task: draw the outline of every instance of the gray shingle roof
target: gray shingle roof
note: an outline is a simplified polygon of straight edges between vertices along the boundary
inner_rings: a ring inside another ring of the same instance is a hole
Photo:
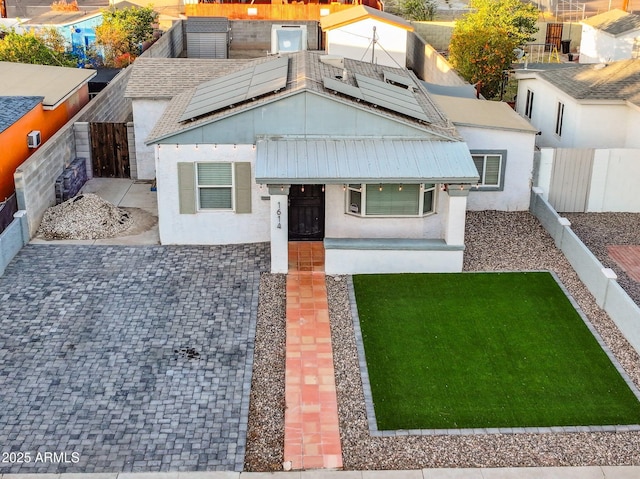
[[[334,93],[323,86],[323,77],[333,78],[344,73],[342,69],[320,62],[321,53],[305,51],[290,54],[288,81],[285,89],[230,108],[224,109],[190,122],[180,122],[179,120],[190,101],[195,90],[195,86],[189,89],[181,89],[182,93],[174,97],[157,123],[146,141],[151,142],[216,121],[227,116],[304,91],[316,93],[333,99],[337,97],[342,101],[386,117],[405,122],[426,131],[452,139],[460,139],[459,135],[452,124],[428,95],[423,85],[407,70],[398,68],[382,67],[369,63],[344,58],[345,69],[349,72],[347,81],[355,86],[355,73],[383,81],[384,71],[389,71],[407,78],[411,78],[416,85],[415,98],[430,120],[428,125],[400,114],[381,109],[350,97]],[[214,73],[208,79],[226,74],[220,69]],[[249,62],[266,61],[262,58],[257,60],[249,60]],[[207,60],[214,63],[225,60]],[[245,68],[251,63],[244,63]]]
[[[254,60],[240,59],[200,59],[178,58],[153,58],[139,57],[134,63],[132,72],[124,95],[129,98],[164,98],[169,99],[184,91],[195,87],[204,82],[233,72],[244,68],[251,63],[268,61],[267,57]]]
[[[0,133],[8,128],[33,109],[37,105],[42,102],[44,97],[28,96],[0,96]]]
[[[571,68],[541,72],[536,73],[539,77],[547,81],[577,100],[613,100],[628,101],[640,107],[640,58],[615,62],[605,65],[582,65]]]
[[[640,29],[640,16],[623,11],[619,9],[614,9],[607,12],[594,16],[582,21],[583,24],[588,25],[596,29],[607,33],[611,35],[616,36],[629,32]]]

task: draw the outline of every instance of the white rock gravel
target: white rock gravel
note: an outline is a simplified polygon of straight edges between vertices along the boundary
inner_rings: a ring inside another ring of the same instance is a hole
[[[65,202],[47,209],[37,232],[37,236],[48,240],[65,239],[96,239],[116,237],[126,231],[133,223],[128,212],[91,193],[79,195]]]
[[[615,465],[640,465],[640,432],[551,434],[501,434],[497,435],[374,437],[369,435],[346,283],[329,277],[327,280],[341,436],[345,469],[359,470],[374,469],[411,469],[441,467],[509,467]],[[635,383],[640,386],[640,358],[623,337],[607,315],[597,307],[593,298],[536,219],[527,212],[468,212],[466,232],[467,248],[465,252],[464,271],[554,270]],[[284,343],[279,347],[265,348],[263,360],[274,368],[269,374],[284,375]],[[274,417],[274,425],[264,428],[274,433],[284,413],[276,411],[269,405],[260,420],[268,420],[268,416]],[[284,283],[270,282],[267,286],[278,290],[269,294],[279,297],[284,294]],[[252,390],[252,395],[271,397],[275,392],[265,385],[264,391]],[[278,452],[265,450],[264,454],[276,457]],[[277,405],[282,406],[281,396],[275,395]],[[285,321],[277,321],[283,329]],[[274,329],[269,333],[278,336]]]

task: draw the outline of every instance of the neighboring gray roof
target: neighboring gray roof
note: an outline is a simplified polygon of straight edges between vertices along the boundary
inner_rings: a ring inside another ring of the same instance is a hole
[[[515,112],[510,106],[503,102],[484,100],[473,98],[463,98],[448,96],[433,95],[433,97],[449,118],[457,126],[467,126],[501,130],[521,131],[533,133],[538,131],[531,124]]]
[[[434,84],[423,81],[420,81],[431,95],[441,95],[465,98],[476,98],[477,94],[476,90],[473,85],[454,85],[456,86]]]
[[[410,22],[401,17],[389,13],[364,5],[358,5],[351,8],[347,9],[322,17],[320,21],[321,27],[323,31],[334,29],[366,19],[371,18],[396,26],[409,31],[413,31],[414,29]]]
[[[43,100],[43,97],[27,96],[0,96],[0,133],[8,128],[29,112]]]
[[[304,91],[312,92],[331,99],[338,97],[340,101],[385,117],[410,124],[413,127],[450,139],[461,139],[455,129],[429,96],[423,86],[414,80],[416,87],[414,92],[416,100],[431,122],[428,124],[395,112],[385,110],[348,96],[337,94],[325,88],[322,79],[326,77],[334,78],[343,74],[343,69],[320,62],[321,53],[305,51],[288,54],[289,62],[288,80],[285,88],[279,91],[211,114],[189,122],[179,122],[194,93],[194,87],[174,97],[153,129],[146,141],[149,144],[218,120],[237,113]],[[374,79],[383,80],[383,70],[378,65],[345,58],[344,62],[345,68],[349,73],[347,83],[355,86],[355,73]],[[409,78],[416,78],[406,69],[385,67],[385,70]],[[224,60],[207,60],[214,64]],[[249,60],[249,62],[266,61],[263,59]],[[244,68],[252,64],[245,63]],[[222,76],[221,70],[216,76]]]
[[[229,29],[229,19],[225,17],[188,17],[186,24],[186,33],[227,33]]]
[[[547,81],[577,100],[599,100],[628,101],[640,107],[640,59],[630,59],[611,63],[606,65],[602,64],[586,64],[564,69],[539,72],[534,74],[540,78]]]
[[[465,142],[453,141],[438,141],[403,139],[310,139],[270,140],[266,139],[256,142],[256,182],[266,184],[343,183],[392,182],[400,183],[439,181],[474,183],[478,181],[478,173]]]
[[[96,74],[96,70],[40,65],[6,62],[0,62],[0,96],[44,96],[43,106],[48,109],[53,109],[84,85]]]
[[[134,63],[132,72],[127,85],[125,96],[129,98],[161,98],[170,99],[181,92],[195,87],[209,80],[235,72],[257,62],[269,61],[268,57],[254,60],[240,59],[200,59],[178,58],[158,58],[138,57]]]
[[[614,9],[607,12],[594,16],[582,21],[582,23],[609,34],[613,36],[617,36],[640,29],[640,16],[623,11],[619,9]]]
[[[68,25],[102,15],[102,10],[97,9],[91,12],[83,11],[55,11],[51,10],[31,18],[22,25],[29,26],[41,25],[64,26]]]

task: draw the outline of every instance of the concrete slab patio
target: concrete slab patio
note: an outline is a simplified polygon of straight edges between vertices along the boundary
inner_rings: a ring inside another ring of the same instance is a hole
[[[29,245],[22,249],[0,279],[0,451],[7,460],[0,464],[0,473],[67,473],[179,471],[241,471],[243,466],[260,271],[269,271],[267,244],[212,247],[113,246],[57,246]],[[38,453],[56,453],[59,459],[37,461]],[[7,453],[22,453],[22,461],[18,461]]]

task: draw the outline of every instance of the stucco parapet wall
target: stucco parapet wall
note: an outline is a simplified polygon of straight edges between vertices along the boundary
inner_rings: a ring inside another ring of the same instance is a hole
[[[324,238],[324,245],[325,249],[362,250],[401,250],[406,251],[410,250],[419,251],[462,251],[465,249],[464,245],[448,245],[443,239],[421,239],[399,238]]]

